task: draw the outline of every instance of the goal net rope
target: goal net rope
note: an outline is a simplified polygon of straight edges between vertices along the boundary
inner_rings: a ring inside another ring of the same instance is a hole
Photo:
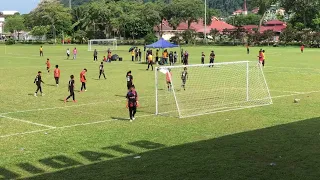
[[[228,111],[261,106],[272,104],[272,100],[262,67],[255,62],[243,61],[237,62],[215,63],[213,67],[209,64],[177,66],[169,66],[157,67],[155,72],[156,114],[160,115],[177,116],[181,118]]]

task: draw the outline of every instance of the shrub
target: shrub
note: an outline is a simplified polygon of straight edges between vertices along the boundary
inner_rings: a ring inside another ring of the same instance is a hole
[[[11,45],[15,44],[15,40],[11,38],[9,39],[7,39],[5,43],[7,45]]]

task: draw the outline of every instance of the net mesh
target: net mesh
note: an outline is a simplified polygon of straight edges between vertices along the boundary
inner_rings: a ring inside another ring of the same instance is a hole
[[[88,45],[88,51],[94,51],[96,49],[98,51],[107,51],[108,49],[113,50],[117,50],[117,40],[115,39],[95,39],[93,40],[89,40]]]
[[[272,102],[262,69],[256,62],[235,62],[233,63],[225,63],[215,64],[215,66],[205,65],[178,66],[168,67],[160,67],[156,73],[157,103],[157,114],[183,117],[187,117],[218,112],[240,109],[272,104]],[[187,76],[182,76],[184,69],[186,67]],[[166,82],[169,76],[171,80],[171,85]],[[173,76],[167,74],[169,69]]]

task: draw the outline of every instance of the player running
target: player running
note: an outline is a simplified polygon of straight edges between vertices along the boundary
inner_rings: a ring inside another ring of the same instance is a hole
[[[188,78],[188,76],[187,67],[184,67],[184,71],[181,73],[181,77],[182,83],[181,87],[185,90],[185,87],[186,81]]]
[[[166,74],[166,80],[168,91],[171,91],[172,87],[171,78],[172,80],[172,74],[171,69],[168,69],[168,72]]]
[[[80,92],[82,92],[84,91],[82,90],[87,91],[86,86],[86,79],[85,74],[86,76],[87,69],[83,69],[85,70],[81,71],[80,76],[80,82],[82,83]]]
[[[40,89],[41,96],[42,95],[43,97],[44,93],[42,91],[41,83],[45,83],[42,81],[41,72],[42,71],[38,71],[38,73],[34,81],[34,82],[37,86],[37,88],[34,94],[35,97],[37,97],[37,94]]]
[[[73,98],[73,102],[77,102],[75,99],[74,86],[75,82],[74,79],[74,75],[71,75],[70,78],[68,85],[68,90],[70,93],[70,95],[64,100],[65,104],[68,100],[68,99],[72,97]]]
[[[133,84],[130,88],[130,89],[126,96],[127,100],[127,102],[126,106],[129,110],[130,123],[131,122],[133,121],[131,120],[135,120],[135,116],[137,107],[139,106],[138,101],[138,95],[136,91],[135,92],[135,87]]]
[[[43,56],[43,47],[41,45],[39,51],[40,49],[40,56]]]
[[[99,67],[99,80],[102,74],[104,77],[104,79],[106,79],[104,71],[104,65],[102,61]]]
[[[55,68],[54,73],[54,77],[56,84],[57,88],[59,85],[60,71],[60,69],[58,67],[58,65],[56,65]]]
[[[47,66],[47,70],[49,74],[50,72],[50,68],[51,66],[49,58],[47,58],[46,64]]]
[[[127,85],[127,89],[130,90],[130,89],[133,85],[133,77],[130,70],[129,72],[128,70],[126,77]]]
[[[300,48],[302,54],[304,51],[305,45],[304,47],[303,43]]]

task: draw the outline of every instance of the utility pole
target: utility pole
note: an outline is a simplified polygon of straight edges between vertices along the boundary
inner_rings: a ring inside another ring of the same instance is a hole
[[[69,0],[69,8],[72,9],[72,7],[71,0]]]
[[[206,33],[207,27],[207,21],[206,23],[207,17],[207,13],[206,15],[207,7],[207,0],[205,0],[205,14],[204,19],[205,23],[204,28],[204,34],[205,44],[207,44],[207,31]]]

